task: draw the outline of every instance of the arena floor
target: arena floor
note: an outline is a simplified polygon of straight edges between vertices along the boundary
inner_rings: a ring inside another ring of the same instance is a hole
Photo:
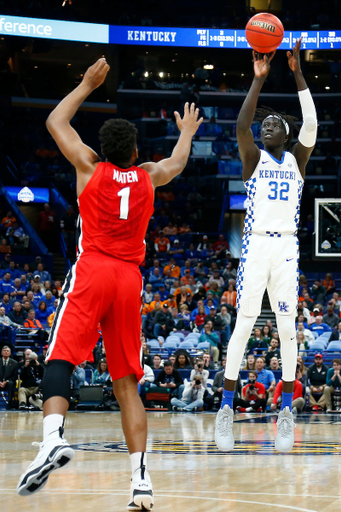
[[[214,445],[214,414],[206,413],[202,414],[153,412],[148,414],[149,434],[149,467],[154,486],[156,511],[199,512],[208,511],[259,512],[288,510],[310,512],[339,512],[341,505],[341,443],[340,436],[341,416],[319,415],[301,415],[297,417],[296,440],[293,452],[289,455],[274,453],[275,415],[238,415],[235,420],[236,449],[231,455],[219,454]],[[41,440],[42,413],[2,412],[0,416],[1,436],[0,483],[1,510],[5,512],[80,512],[104,510],[115,512],[126,510],[129,492],[130,467],[120,423],[120,413],[68,413],[66,437],[76,450],[76,456],[68,466],[52,475],[44,489],[30,498],[23,498],[16,495],[15,489],[18,478],[35,456],[36,450],[30,442]]]

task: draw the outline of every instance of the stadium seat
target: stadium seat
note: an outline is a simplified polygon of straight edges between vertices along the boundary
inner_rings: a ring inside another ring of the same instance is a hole
[[[211,349],[211,345],[210,343],[205,341],[206,342],[202,342],[198,343],[198,344],[197,348],[202,350],[206,350]]]
[[[176,336],[180,338],[182,340],[184,340],[185,336],[182,332],[173,332],[172,336]]]
[[[190,341],[188,341],[186,340],[181,343],[179,348],[184,349],[190,349],[194,348],[194,344]]]
[[[341,341],[333,340],[335,341],[331,341],[326,349],[326,350],[330,352],[331,351],[341,351]]]
[[[181,345],[180,344],[180,340],[179,337],[175,336],[169,336],[166,338],[166,342],[171,342],[177,346]]]
[[[316,331],[312,331],[312,333],[315,339],[316,339],[320,336],[319,335]]]
[[[189,337],[185,338],[180,345],[181,347],[183,343],[188,341],[192,343],[194,347],[197,347],[198,343],[198,341],[196,337]]]
[[[325,347],[325,343],[321,341],[316,340],[311,344],[310,349],[310,350],[321,351],[323,351]]]
[[[160,345],[158,340],[154,339],[150,340],[148,340],[147,345],[148,346],[151,348],[160,348]]]
[[[175,350],[177,347],[177,342],[171,341],[167,341],[163,344],[162,349],[166,349]]]

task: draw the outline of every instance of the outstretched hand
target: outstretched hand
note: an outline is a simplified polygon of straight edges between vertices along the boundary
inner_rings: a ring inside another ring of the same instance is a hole
[[[184,108],[184,115],[182,119],[180,115],[176,110],[174,113],[177,125],[180,132],[184,131],[188,131],[194,135],[197,131],[199,127],[203,120],[201,117],[198,121],[199,110],[197,107],[195,110],[195,105],[193,102],[190,107],[187,101]]]
[[[268,54],[264,54],[263,56],[257,52],[253,50],[252,55],[253,53],[254,72],[256,77],[259,78],[263,78],[265,79],[268,75],[270,71],[270,63],[275,55],[276,51],[274,51]]]
[[[302,36],[297,40],[292,52],[292,53],[289,51],[287,52],[288,62],[290,68],[294,73],[301,70],[300,65],[300,50],[301,46]]]
[[[110,67],[107,63],[105,58],[99,58],[95,64],[88,68],[85,74],[83,79],[83,83],[90,87],[93,90],[99,87],[104,82]]]

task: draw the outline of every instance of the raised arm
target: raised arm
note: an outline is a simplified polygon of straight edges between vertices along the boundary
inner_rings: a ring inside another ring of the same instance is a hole
[[[84,100],[98,87],[103,83],[110,68],[105,59],[101,58],[92,66],[87,70],[80,85],[64,98],[51,113],[48,118],[46,124],[48,130],[54,139],[64,156],[75,166],[77,173],[92,174],[94,164],[99,161],[99,157],[93,150],[83,143],[79,135],[70,124],[71,120]]]
[[[270,63],[276,52],[261,57],[253,50],[253,59],[255,76],[252,83],[251,87],[238,115],[237,124],[237,138],[239,154],[243,165],[242,177],[245,182],[251,177],[256,167],[260,157],[260,151],[257,145],[255,144],[251,127],[255,114],[259,95],[263,85],[270,71]]]
[[[317,118],[315,106],[309,89],[302,73],[300,63],[300,59],[301,37],[296,43],[293,49],[293,52],[287,52],[288,62],[290,69],[293,71],[297,86],[299,98],[302,110],[303,122],[298,138],[298,143],[294,145],[292,151],[297,161],[302,177],[305,178],[305,169],[311,154],[313,151],[316,143],[317,131]]]
[[[199,109],[195,109],[195,105],[193,102],[189,108],[189,103],[185,103],[184,116],[182,120],[178,112],[174,112],[177,124],[178,127],[181,133],[177,143],[173,150],[172,154],[170,158],[164,159],[157,163],[148,162],[143,164],[140,166],[149,173],[154,188],[167,184],[175,177],[182,172],[186,165],[190,154],[192,139],[203,120],[203,118],[198,119]]]

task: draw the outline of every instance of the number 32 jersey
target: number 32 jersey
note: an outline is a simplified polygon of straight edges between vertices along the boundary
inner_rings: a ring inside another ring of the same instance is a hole
[[[78,252],[100,252],[118,259],[139,265],[143,262],[145,255],[145,236],[150,218],[153,212],[154,192],[149,175],[144,169],[134,166],[128,169],[121,169],[109,162],[102,162],[97,165],[94,173],[78,199],[80,215],[78,221]]]
[[[283,152],[282,160],[280,161],[271,156],[267,151],[261,149],[259,162],[253,174],[245,183],[248,199],[248,203],[244,226],[244,233],[254,233],[273,236],[296,234],[298,229],[300,214],[300,206],[303,186],[304,182],[298,167],[295,157],[289,152]]]

